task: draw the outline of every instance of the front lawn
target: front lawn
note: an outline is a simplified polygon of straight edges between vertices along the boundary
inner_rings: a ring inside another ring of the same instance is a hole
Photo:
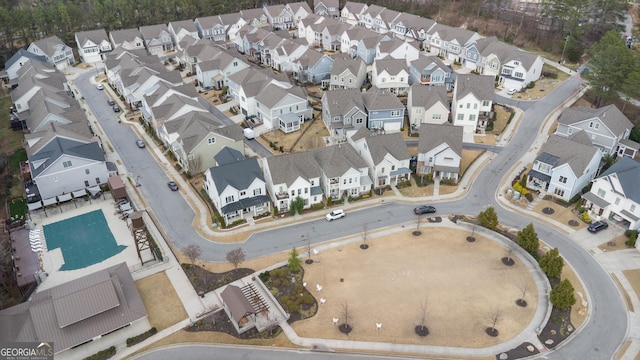
[[[14,199],[9,203],[10,217],[13,220],[24,220],[26,216],[27,210],[28,210],[26,202],[24,199]]]

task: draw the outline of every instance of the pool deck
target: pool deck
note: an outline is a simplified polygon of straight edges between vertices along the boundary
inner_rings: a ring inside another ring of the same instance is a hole
[[[42,229],[44,225],[50,224],[97,210],[102,210],[117,244],[127,246],[123,251],[99,263],[75,270],[59,271],[64,262],[61,250],[58,248],[42,252],[40,259],[43,269],[48,275],[47,279],[38,287],[38,291],[56,286],[94,272],[117,264],[124,261],[132,268],[140,265],[133,237],[126,221],[120,220],[119,215],[115,211],[115,203],[109,193],[105,193],[104,198],[94,199],[87,201],[82,200],[75,202],[71,201],[62,205],[58,208],[47,209],[46,213],[42,210],[30,213],[36,229]]]

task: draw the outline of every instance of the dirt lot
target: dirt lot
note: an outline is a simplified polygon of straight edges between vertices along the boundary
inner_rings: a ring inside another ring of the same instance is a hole
[[[148,313],[148,318],[151,326],[156,327],[158,331],[162,330],[188,317],[188,316],[174,288],[165,273],[161,272],[137,281],[136,285],[144,303]]]
[[[500,260],[506,252],[501,246],[485,238],[478,238],[473,244],[464,240],[468,234],[461,231],[447,228],[431,228],[420,236],[412,236],[412,227],[394,234],[366,241],[370,246],[368,250],[359,249],[360,242],[322,251],[314,259],[320,262],[305,266],[305,280],[314,295],[326,299],[326,304],[320,306],[318,314],[309,320],[293,323],[299,336],[310,337],[450,346],[483,347],[503,342],[519,333],[531,320],[536,308],[534,300],[537,296],[535,289],[528,293],[529,307],[520,308],[515,303],[520,294],[518,281],[524,278],[533,290],[533,278],[519,260],[513,267],[505,267]],[[332,324],[332,317],[344,321],[343,304],[348,305],[353,330],[347,337]],[[422,301],[427,303],[426,324],[431,334],[423,338],[416,335],[413,328],[420,323]],[[501,334],[496,338],[488,337],[484,331],[490,324],[489,318],[497,308],[501,314],[501,320],[496,326]],[[323,286],[321,292],[316,291],[316,283]],[[382,323],[382,329],[377,331],[375,323]]]
[[[262,144],[269,149],[275,154],[280,154],[280,150],[273,149],[269,146],[271,141],[278,149],[281,145],[284,152],[298,152],[325,146],[323,137],[330,136],[318,112],[314,112],[314,120],[307,120],[301,127],[302,130],[286,134],[279,130],[268,132],[256,138]]]
[[[563,72],[557,70],[545,64],[543,67],[543,72],[546,71],[554,72],[558,74],[558,77],[555,79],[548,77],[547,78],[543,77],[535,82],[535,86],[531,89],[527,89],[523,92],[518,92],[512,96],[513,99],[532,100],[536,100],[541,98],[545,96],[554,89],[567,79],[569,75]]]

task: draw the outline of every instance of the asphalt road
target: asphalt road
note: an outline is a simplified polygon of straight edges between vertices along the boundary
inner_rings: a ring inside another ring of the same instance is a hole
[[[505,174],[523,155],[530,147],[545,117],[549,113],[580,86],[580,78],[572,77],[543,99],[535,102],[527,102],[528,107],[516,133],[507,147],[494,158],[477,177],[470,192],[463,199],[437,204],[439,214],[459,213],[476,214],[490,204],[496,208],[501,223],[520,229],[533,221],[539,237],[554,247],[558,247],[562,256],[575,269],[590,292],[591,315],[579,333],[557,350],[545,355],[552,359],[610,359],[626,336],[627,324],[626,308],[616,287],[607,273],[592,257],[577,244],[563,234],[546,225],[500,207],[496,200],[496,185],[500,184]],[[180,248],[195,242],[203,249],[202,259],[209,261],[225,261],[225,254],[239,244],[221,244],[202,239],[191,226],[194,213],[179,193],[171,192],[166,185],[168,179],[161,168],[146,150],[136,148],[135,135],[129,127],[118,124],[112,111],[106,102],[106,96],[87,81],[93,74],[85,73],[75,82],[107,134],[114,148],[120,155],[126,167],[136,176],[140,175],[141,191],[164,227],[172,242]],[[363,232],[366,223],[368,230],[413,221],[415,217],[411,211],[412,205],[388,203],[364,210],[349,212],[345,218],[330,223],[323,219],[316,220],[252,234],[241,246],[249,259],[306,245],[308,239],[314,243]]]

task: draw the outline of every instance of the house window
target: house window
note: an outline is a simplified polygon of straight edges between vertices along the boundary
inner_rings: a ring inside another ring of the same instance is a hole
[[[594,122],[592,121],[590,122],[588,127],[591,128],[593,128],[594,124]]]
[[[564,195],[564,190],[562,189],[557,188],[555,189],[554,190],[554,194],[558,196],[563,197]]]
[[[383,166],[381,169],[381,174],[384,174],[385,173],[385,169]]]
[[[346,180],[347,182],[346,178],[344,179],[343,180],[343,185],[346,185]]]
[[[573,133],[573,129],[572,128],[568,128],[567,133],[569,135],[571,135]]]
[[[90,169],[85,169],[85,174],[88,174],[86,175],[90,174]]]
[[[336,76],[334,76],[334,80],[337,81],[338,79],[338,77]]]
[[[338,116],[334,116],[333,121],[336,122],[340,121],[340,117]]]
[[[489,101],[487,100],[483,100],[482,105],[484,107],[488,107],[489,105]]]
[[[261,188],[258,188],[253,190],[253,194],[254,196],[261,195],[262,191],[261,193]]]
[[[606,194],[606,191],[602,189],[598,189],[597,194],[599,197],[604,198]]]
[[[594,129],[597,130],[599,129],[599,123],[597,123],[594,125]]]
[[[476,102],[473,107],[473,109],[477,109],[478,108],[478,104]]]
[[[470,115],[469,116],[469,120],[471,121],[475,121],[476,119],[476,115],[474,114]]]
[[[311,186],[315,186],[315,183],[314,182],[316,181],[312,180],[310,182]]]
[[[391,112],[391,116],[395,117],[400,116],[400,111],[398,110],[394,110],[392,111]]]
[[[240,196],[245,196],[246,195],[246,191],[241,191],[240,194]]]
[[[213,138],[208,138],[208,140],[207,140],[209,145],[214,144],[215,144],[216,140],[216,139],[212,137]]]
[[[308,188],[305,187],[304,192],[306,194],[308,194]]]
[[[352,84],[353,80],[352,78],[349,78],[348,81],[349,84]]]
[[[227,196],[225,199],[226,204],[227,203],[231,203],[234,202],[234,197],[232,194],[231,196]]]
[[[467,104],[466,108],[469,109],[470,109],[470,105],[472,104],[468,103]]]
[[[65,168],[70,167],[72,166],[72,162],[70,161],[64,161],[63,163],[63,167]]]
[[[233,66],[236,67],[238,66],[238,62],[236,61],[234,61]]]
[[[615,205],[619,205],[620,201],[620,198],[617,197],[615,200]]]
[[[356,124],[361,124],[363,123],[363,119],[362,118],[358,118],[357,120],[356,118]]]
[[[96,180],[96,184],[100,185],[98,184],[102,183],[100,182],[100,178],[98,177],[97,177],[94,179]]]
[[[633,203],[630,207],[630,211],[633,212],[635,212],[636,205],[634,204]]]
[[[84,183],[85,183],[85,187],[89,187],[90,186],[89,181],[85,180]]]
[[[422,113],[422,109],[420,108],[416,108],[416,112],[417,114],[421,114]]]
[[[559,178],[559,182],[565,184],[566,184],[567,180],[567,178],[563,176],[560,176]]]
[[[464,114],[458,114],[457,116],[457,120],[464,120]]]
[[[441,118],[441,114],[433,114],[432,117],[433,120],[440,120]]]
[[[400,82],[404,82],[404,77],[400,77]]]

